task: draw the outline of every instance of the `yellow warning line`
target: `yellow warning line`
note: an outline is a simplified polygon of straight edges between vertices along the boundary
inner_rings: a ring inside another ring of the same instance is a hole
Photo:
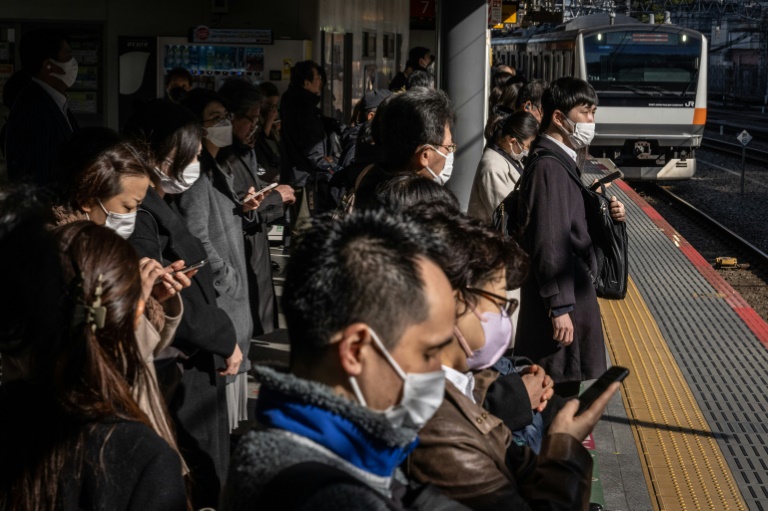
[[[613,363],[630,368],[631,374],[622,385],[623,396],[652,500],[657,510],[747,510],[746,505],[706,421],[657,325],[633,281],[630,278],[627,296],[623,301],[600,300],[607,345]]]

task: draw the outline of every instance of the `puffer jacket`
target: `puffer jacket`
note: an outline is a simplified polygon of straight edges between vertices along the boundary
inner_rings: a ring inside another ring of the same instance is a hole
[[[474,403],[447,381],[444,401],[435,415],[419,433],[420,443],[405,463],[406,474],[419,481],[436,485],[447,495],[474,509],[483,510],[588,510],[591,482],[592,458],[584,447],[572,436],[561,433],[545,436],[539,456],[526,447],[519,447],[513,442],[511,433],[501,420],[484,409],[481,404]]]

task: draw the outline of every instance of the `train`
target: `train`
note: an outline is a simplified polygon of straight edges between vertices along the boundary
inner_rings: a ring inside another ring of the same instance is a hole
[[[695,153],[702,143],[707,113],[707,38],[697,31],[668,24],[647,24],[623,15],[594,14],[577,18],[558,26],[491,38],[492,63],[510,65],[527,78],[552,81],[564,76],[574,76],[588,81],[596,90],[599,102],[596,117],[596,134],[589,151],[593,156],[611,159],[624,173],[625,179],[640,181],[684,180],[692,177],[696,170]]]

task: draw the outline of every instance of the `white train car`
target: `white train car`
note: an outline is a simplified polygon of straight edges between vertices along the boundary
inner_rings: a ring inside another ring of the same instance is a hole
[[[575,19],[550,31],[527,36],[492,39],[494,62],[512,65],[529,79],[540,79],[551,81],[564,76],[573,76],[587,80],[596,90],[599,100],[596,118],[596,135],[590,150],[594,156],[611,158],[623,171],[628,180],[676,180],[692,178],[696,169],[695,150],[700,146],[706,121],[707,81],[707,40],[701,33],[673,25],[649,25],[625,16],[618,16],[612,25],[608,16],[599,14]]]

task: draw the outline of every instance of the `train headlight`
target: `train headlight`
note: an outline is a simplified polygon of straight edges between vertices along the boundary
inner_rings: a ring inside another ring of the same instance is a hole
[[[688,35],[684,34],[682,36],[682,41],[685,42],[687,41],[687,36]]]
[[[597,40],[600,41],[601,41],[603,36],[601,35],[603,34],[597,34]]]

